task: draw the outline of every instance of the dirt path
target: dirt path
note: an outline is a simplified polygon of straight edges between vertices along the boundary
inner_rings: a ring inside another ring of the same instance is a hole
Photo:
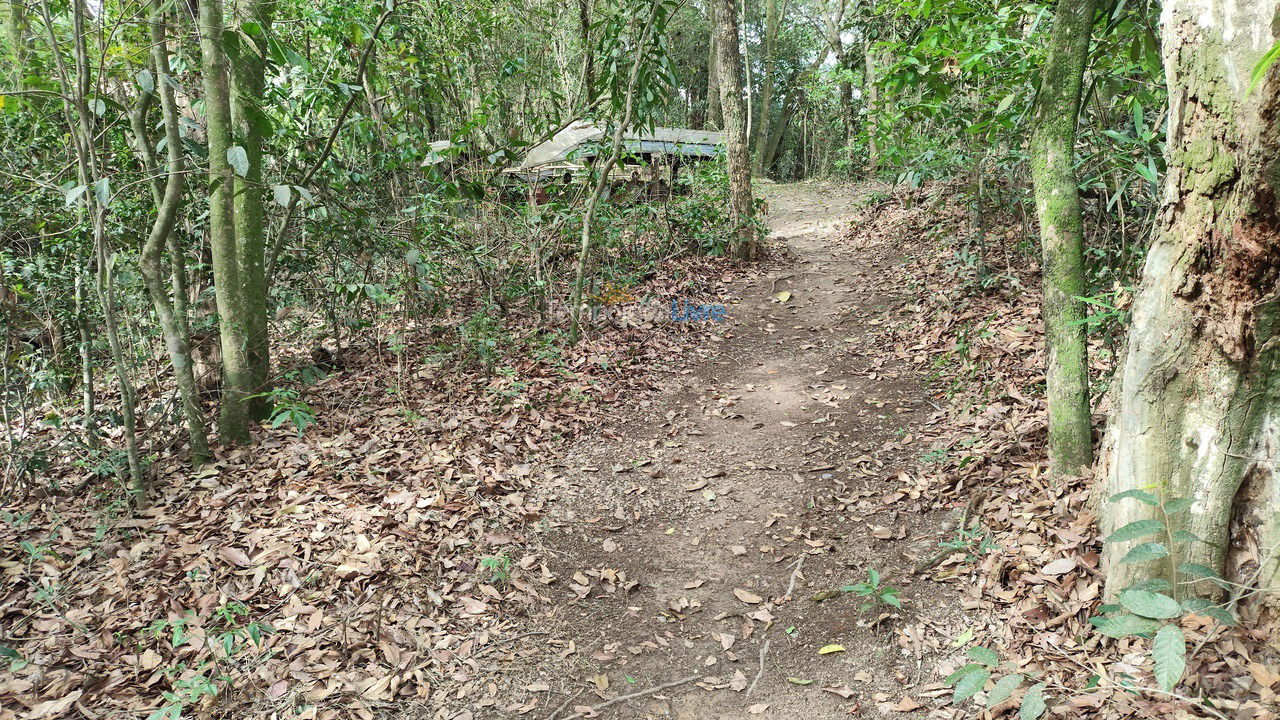
[[[958,512],[928,514],[913,497],[909,469],[925,450],[912,444],[912,433],[934,413],[919,377],[900,362],[877,330],[911,296],[891,271],[902,258],[893,237],[863,247],[843,244],[840,231],[870,190],[807,184],[764,188],[772,210],[768,225],[792,255],[765,275],[729,288],[728,318],[663,392],[574,446],[560,470],[562,480],[547,490],[551,512],[540,537],[550,574],[543,593],[555,596],[554,610],[529,624],[550,634],[527,639],[545,646],[554,660],[534,669],[527,688],[542,697],[528,716],[562,719],[620,696],[642,693],[601,710],[606,717],[705,719],[718,718],[921,717],[931,698],[942,695],[934,660],[947,641],[940,628],[964,626],[957,588],[913,576],[912,567],[954,529]],[[866,580],[871,569],[901,591],[902,610],[880,605],[862,612],[851,594],[815,603],[813,594]],[[644,690],[696,676],[694,680],[649,695]],[[918,701],[922,712],[901,714]],[[845,650],[819,653],[830,644]]]

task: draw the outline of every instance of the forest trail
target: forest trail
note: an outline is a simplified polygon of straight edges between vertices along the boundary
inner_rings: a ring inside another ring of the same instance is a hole
[[[943,694],[930,655],[939,643],[923,641],[927,627],[956,626],[961,601],[956,589],[912,576],[915,562],[932,555],[959,514],[906,510],[900,472],[920,458],[911,434],[933,412],[917,370],[897,361],[875,330],[911,297],[892,270],[904,260],[895,237],[857,246],[842,239],[844,226],[877,188],[805,184],[765,186],[771,232],[783,256],[763,274],[729,285],[729,297],[698,299],[728,306],[728,322],[716,327],[662,391],[573,445],[558,469],[562,481],[545,489],[551,510],[542,534],[530,532],[556,579],[542,591],[556,596],[548,613],[530,618],[529,629],[546,633],[520,642],[543,645],[544,661],[513,678],[523,689],[547,692],[534,717],[562,719],[633,692],[642,695],[601,709],[605,717],[708,719],[714,718],[878,716],[913,693]],[[864,581],[872,569],[901,592],[902,610],[883,605],[860,611],[861,600],[846,594],[816,603],[812,595]],[[644,690],[695,677],[659,693]]]

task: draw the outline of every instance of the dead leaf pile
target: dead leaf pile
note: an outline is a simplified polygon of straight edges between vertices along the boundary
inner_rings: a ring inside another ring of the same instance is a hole
[[[511,321],[512,352],[500,358],[501,372],[438,351],[439,343],[457,335],[447,322],[406,332],[402,363],[377,337],[367,337],[343,353],[341,369],[304,392],[319,422],[300,437],[289,428],[264,429],[260,444],[222,453],[214,463],[192,473],[174,452],[161,450],[153,465],[155,489],[149,509],[126,517],[119,490],[69,463],[59,469],[61,486],[88,488],[80,495],[37,494],[8,505],[0,538],[0,719],[150,715],[166,707],[207,717],[373,718],[394,704],[418,703],[424,717],[454,717],[459,710],[527,714],[543,699],[535,692],[499,707],[491,677],[506,657],[541,645],[511,634],[512,620],[542,602],[546,585],[561,581],[582,594],[625,594],[636,584],[623,573],[605,567],[569,578],[555,578],[542,557],[525,546],[525,527],[543,513],[530,488],[553,479],[542,461],[555,456],[565,441],[595,425],[619,398],[649,392],[680,344],[706,331],[695,325],[605,329],[577,345],[536,353],[525,350],[540,328],[532,318]],[[697,257],[666,264],[643,289],[660,297],[686,296],[731,272],[721,261]],[[282,345],[280,367],[307,356],[307,348]]]
[[[918,497],[938,508],[963,508],[976,493],[977,528],[995,544],[972,564],[959,552],[933,569],[935,580],[964,579],[967,609],[987,611],[988,625],[972,635],[976,642],[998,650],[1009,671],[1038,674],[1042,680],[1075,690],[1055,695],[1057,717],[1115,718],[1199,712],[1186,702],[1154,695],[1135,695],[1117,689],[1130,676],[1140,685],[1153,686],[1147,640],[1112,640],[1094,631],[1089,622],[1101,603],[1100,541],[1090,500],[1091,478],[1058,484],[1046,478],[1046,405],[1043,393],[1044,338],[1040,314],[1042,297],[1036,259],[1016,247],[1027,232],[1010,216],[988,228],[985,272],[1001,275],[1000,291],[982,292],[973,285],[979,270],[956,262],[955,248],[974,233],[962,203],[947,202],[959,189],[937,183],[922,190],[901,192],[869,209],[847,229],[842,242],[866,244],[888,237],[907,243],[903,282],[918,290],[901,307],[886,309],[886,321],[877,331],[885,358],[913,364],[939,378],[931,403],[936,408],[923,431],[898,443],[920,453],[918,476],[900,488],[900,503]],[[1189,664],[1180,694],[1207,697],[1233,718],[1276,718],[1280,688],[1280,644],[1267,631],[1257,608],[1244,607],[1239,628],[1228,628],[1196,615],[1183,623],[1190,647],[1204,646]],[[1096,340],[1091,347],[1091,369],[1097,379],[1110,374],[1113,349]],[[959,651],[942,676],[964,662]],[[915,702],[893,707],[898,713],[918,709]],[[970,707],[948,709],[964,718]],[[1019,694],[1008,702],[1016,712]]]

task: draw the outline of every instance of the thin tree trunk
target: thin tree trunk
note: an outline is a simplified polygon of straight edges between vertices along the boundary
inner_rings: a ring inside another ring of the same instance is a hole
[[[590,107],[595,103],[596,97],[594,62],[594,49],[591,41],[590,4],[591,0],[578,0],[580,30],[584,56],[583,65],[583,83],[586,101],[586,107]]]
[[[741,260],[758,260],[761,250],[754,223],[754,203],[751,185],[751,173],[747,143],[741,70],[742,60],[739,47],[737,0],[714,0],[717,4],[720,92],[725,127],[727,166],[730,190],[730,221],[734,229],[735,240],[732,249],[734,256]]]
[[[868,38],[864,43],[864,72],[863,91],[867,112],[865,123],[868,140],[868,170],[874,172],[878,169],[880,162],[880,151],[877,139],[878,128],[879,92],[876,82],[876,74],[875,55],[873,49],[873,44]]]
[[[1145,489],[1166,504],[1177,497],[1190,499],[1190,507],[1174,514],[1170,530],[1188,530],[1207,542],[1172,542],[1172,535],[1104,545],[1109,597],[1137,581],[1154,577],[1178,581],[1183,594],[1214,595],[1217,587],[1176,569],[1183,562],[1202,564],[1248,587],[1273,588],[1280,582],[1280,303],[1276,296],[1280,256],[1280,66],[1274,66],[1251,92],[1250,71],[1277,40],[1280,0],[1238,4],[1223,0],[1170,0],[1164,5],[1163,44],[1171,112],[1166,157],[1168,168],[1161,219],[1142,272],[1108,440],[1114,443],[1104,487],[1108,498],[1126,490]],[[1132,497],[1104,504],[1104,534],[1140,519],[1163,519],[1163,512]],[[1153,540],[1169,543],[1170,556],[1145,564],[1118,562],[1134,544]],[[1232,547],[1241,549],[1238,559],[1229,557]]]
[[[745,122],[744,136],[749,156],[752,151],[754,113],[753,100],[755,93],[752,65],[750,57],[750,44],[748,40],[742,37],[741,29],[746,27],[746,15],[745,0],[741,0],[742,4],[739,10],[737,27],[739,31],[738,35],[739,41],[739,62],[740,74],[745,80],[743,95],[745,99],[744,123]]]
[[[22,79],[26,71],[27,59],[29,51],[27,39],[29,28],[25,5],[26,0],[9,0],[4,5],[5,12],[4,19],[5,28],[12,65],[10,71],[20,87],[25,85]]]
[[[766,144],[764,165],[766,168],[771,167],[776,163],[780,149],[795,112],[795,107],[792,102],[785,102],[780,112],[778,120],[771,129],[769,138]]]
[[[707,128],[723,128],[723,116],[720,93],[718,36],[719,32],[719,24],[717,18],[717,5],[720,0],[709,0],[707,5],[708,21],[710,29],[708,64],[707,114],[706,123]]]
[[[767,168],[766,159],[767,153],[777,64],[776,59],[776,46],[780,20],[778,0],[766,0],[766,13],[765,32],[763,40],[763,73],[757,109],[758,121],[755,126],[755,139],[753,143],[755,163],[754,168],[755,175],[762,175]]]
[[[104,325],[114,369],[120,388],[123,431],[126,443],[126,457],[130,480],[130,494],[136,508],[145,508],[148,485],[142,469],[137,439],[136,396],[124,354],[115,307],[114,270],[114,257],[108,253],[104,216],[105,208],[94,207],[95,217],[93,221],[97,267],[96,288],[103,314]]]
[[[269,52],[267,37],[272,23],[275,0],[241,0],[237,5],[237,23],[242,27],[252,23],[257,25],[257,33],[242,32],[237,34],[230,66],[232,123],[234,135],[244,149],[248,164],[246,173],[234,177],[234,219],[236,242],[236,260],[247,325],[247,357],[250,383],[249,413],[253,419],[263,419],[271,413],[270,401],[265,395],[270,383],[270,355],[268,317],[268,287],[265,275],[265,217],[263,177],[263,130],[268,124],[263,110],[265,57]]]
[[[269,285],[273,280],[277,267],[277,263],[301,197],[297,191],[292,191],[281,221],[267,250],[265,260],[265,283]],[[358,96],[353,92],[342,107],[320,153],[299,181],[298,186],[306,187],[328,159],[337,138]],[[393,0],[379,17],[371,31],[357,66],[356,83],[362,85],[365,81],[367,68],[381,30],[396,10],[397,2]]]
[[[819,70],[825,60],[825,53],[820,53],[808,67],[792,76],[786,84],[792,89],[784,97],[780,110],[778,122],[772,124],[768,141],[766,145],[766,156],[764,168],[774,167],[783,144],[782,142],[794,119],[795,114],[804,103],[805,99],[804,88],[809,78]]]
[[[91,148],[86,144],[80,131],[86,108],[78,81],[74,87],[72,78],[61,53],[57,52],[58,40],[48,0],[44,0],[37,6],[50,46],[53,50],[54,67],[64,99],[61,107],[64,121],[71,137],[72,149],[76,159],[77,176],[81,185],[88,188],[93,175],[91,167]],[[87,444],[94,449],[100,448],[99,431],[97,425],[92,350],[88,319],[88,297],[85,285],[85,270],[78,270],[75,279],[75,311],[80,340],[79,344],[82,390],[82,404],[85,414],[84,422]],[[84,192],[84,208],[89,208],[90,193]],[[84,262],[81,267],[87,267],[92,263]]]
[[[105,331],[121,398],[121,413],[131,496],[135,507],[145,507],[147,486],[137,442],[136,408],[135,393],[120,339],[119,325],[115,309],[113,260],[107,246],[106,215],[110,189],[106,173],[98,159],[88,103],[92,83],[85,25],[87,10],[85,0],[73,0],[72,12],[75,61],[75,85],[72,97],[76,111],[78,138],[74,139],[80,176],[89,187],[84,195],[93,235],[96,265],[96,289],[103,316]]]
[[[180,307],[185,309],[185,298],[170,297],[164,283],[162,252],[167,244],[171,249],[171,263],[182,264],[182,254],[173,239],[175,223],[183,192],[184,160],[179,124],[179,115],[172,88],[164,14],[159,0],[151,0],[149,24],[154,88],[159,94],[166,142],[167,166],[161,171],[146,129],[145,98],[135,115],[134,130],[148,173],[155,177],[158,186],[163,175],[164,182],[155,192],[157,215],[140,253],[139,268],[157,316],[173,370],[190,443],[190,458],[193,466],[202,465],[210,456],[204,414],[200,406],[186,324],[176,310]],[[185,275],[185,271],[174,270],[170,275],[175,280],[170,289],[173,293],[185,292],[185,281],[180,288],[176,278]],[[144,90],[144,98],[152,95]]]
[[[1058,476],[1075,474],[1092,464],[1093,456],[1084,304],[1078,299],[1086,294],[1082,210],[1074,168],[1077,119],[1095,9],[1095,1],[1059,2],[1043,73],[1031,142],[1031,163],[1041,235],[1044,297],[1043,310],[1047,350],[1046,376],[1049,420],[1048,441],[1051,473]]]
[[[87,444],[92,448],[98,448],[98,430],[96,424],[96,399],[93,376],[92,342],[88,317],[87,294],[84,285],[84,273],[78,270],[74,281],[74,303],[75,321],[78,337],[78,350],[80,365],[82,400],[82,407]]]
[[[844,131],[845,157],[851,161],[854,155],[853,150],[853,142],[857,129],[857,118],[853,95],[853,83],[847,71],[852,71],[852,63],[851,58],[856,56],[837,37],[837,66],[847,72],[842,74],[838,87],[842,112],[842,123]]]
[[[224,46],[223,0],[201,0],[199,12],[199,26],[209,154],[208,196],[210,245],[219,323],[222,360],[222,387],[219,421],[220,438],[224,444],[232,445],[248,441],[250,437],[250,410],[248,397],[256,386],[256,379],[249,356],[250,336],[252,325],[242,287],[233,200],[235,176],[227,154],[233,148],[228,62]]]
[[[604,164],[598,168],[599,175],[592,192],[585,205],[582,223],[581,240],[577,262],[571,304],[571,318],[570,341],[575,343],[580,333],[580,313],[584,285],[586,260],[591,246],[591,232],[595,211],[605,188],[608,184],[612,169],[621,157],[623,146],[623,134],[632,121],[634,110],[634,97],[643,60],[643,53],[649,42],[657,17],[657,5],[650,5],[648,17],[636,48],[627,84],[623,116],[615,127],[611,140],[611,151]]]

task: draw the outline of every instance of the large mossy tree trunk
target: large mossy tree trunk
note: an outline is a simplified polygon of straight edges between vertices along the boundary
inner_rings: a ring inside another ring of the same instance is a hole
[[[245,309],[248,371],[251,377],[249,392],[249,411],[252,418],[263,419],[270,413],[270,403],[265,394],[270,384],[270,361],[268,317],[268,288],[265,273],[266,233],[262,163],[264,132],[271,126],[264,109],[265,59],[269,55],[268,39],[276,0],[242,0],[237,6],[237,23],[242,32],[236,33],[230,65],[231,93],[231,110],[234,136],[244,149],[248,170],[234,179],[234,219],[238,273]]]
[[[1164,202],[1135,303],[1109,437],[1114,444],[1104,490],[1108,498],[1128,489],[1144,489],[1165,501],[1186,497],[1190,509],[1174,515],[1171,530],[1187,530],[1208,542],[1177,543],[1173,555],[1145,565],[1117,562],[1137,541],[1106,544],[1107,590],[1110,597],[1137,581],[1155,577],[1192,583],[1194,574],[1177,571],[1177,563],[1204,565],[1245,586],[1274,588],[1280,581],[1280,475],[1280,309],[1276,295],[1280,264],[1280,70],[1275,66],[1251,89],[1250,73],[1280,34],[1280,0],[1237,3],[1226,0],[1170,0],[1164,6],[1162,28],[1170,111]],[[1160,510],[1131,497],[1104,505],[1104,534],[1141,519],[1164,519]],[[1180,585],[1182,594],[1214,595],[1215,584]]]
[[[730,221],[734,229],[733,256],[740,260],[756,260],[762,251],[753,222],[754,205],[751,183],[751,172],[745,124],[746,112],[744,105],[742,81],[742,60],[739,44],[737,0],[715,0],[716,5],[719,88],[726,140],[726,154],[729,185]]]
[[[1082,208],[1074,168],[1077,121],[1095,11],[1095,0],[1063,1],[1058,3],[1035,112],[1031,142],[1031,164],[1041,236],[1044,298],[1043,309],[1047,350],[1046,373],[1049,420],[1048,441],[1051,474],[1058,476],[1075,474],[1092,464],[1093,454],[1084,303],[1079,298],[1086,294]]]
[[[257,381],[250,360],[251,333],[254,326],[240,276],[239,251],[236,234],[234,196],[236,181],[228,153],[234,148],[229,75],[222,0],[201,0],[198,21],[203,75],[205,115],[209,154],[208,187],[210,245],[222,358],[222,389],[219,416],[219,431],[222,442],[229,445],[248,441],[251,414],[249,396],[253,394]]]

